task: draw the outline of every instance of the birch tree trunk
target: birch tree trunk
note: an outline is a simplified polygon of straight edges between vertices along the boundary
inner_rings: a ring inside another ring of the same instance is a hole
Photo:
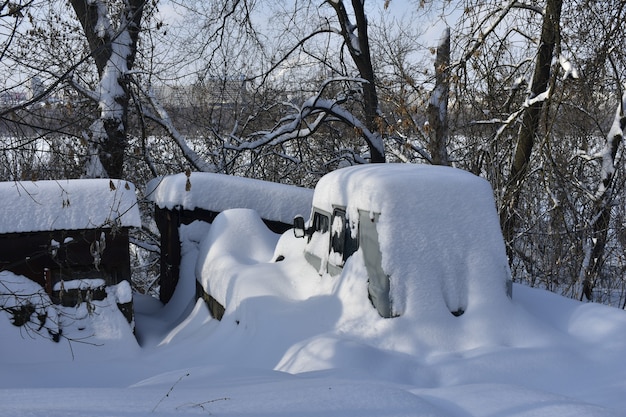
[[[115,27],[105,0],[69,0],[83,29],[98,71],[99,83],[95,96],[99,103],[99,117],[91,126],[87,139],[90,144],[90,155],[85,168],[85,177],[100,177],[123,178],[124,157],[127,145],[127,117],[129,102],[128,76],[134,65],[144,4],[145,0],[124,0]]]
[[[596,195],[591,226],[592,233],[587,244],[589,255],[582,266],[583,286],[580,296],[581,302],[584,296],[587,300],[592,300],[592,292],[605,260],[605,250],[613,203],[612,185],[616,166],[615,160],[619,147],[623,140],[623,134],[626,127],[626,117],[624,113],[624,107],[626,103],[626,95],[624,93],[618,106],[612,127],[607,136],[605,148],[602,153],[602,165],[600,183]]]

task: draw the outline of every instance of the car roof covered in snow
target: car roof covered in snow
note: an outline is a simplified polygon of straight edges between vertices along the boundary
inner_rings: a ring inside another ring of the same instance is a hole
[[[124,180],[96,179],[76,179],[74,180],[59,180],[0,182],[0,233],[19,233],[52,230],[74,230],[119,227],[141,227],[141,220],[134,185]]]
[[[439,211],[441,203],[440,198],[460,188],[469,192],[488,191],[491,197],[491,188],[486,181],[466,171],[449,167],[420,164],[390,163],[386,164],[370,164],[347,167],[330,172],[320,179],[316,187],[313,205],[330,212],[333,206],[356,206],[360,209],[378,213],[390,208],[413,212],[410,202],[419,202],[422,206],[427,204]],[[396,202],[402,204],[397,207]]]
[[[296,186],[216,173],[201,173],[193,172],[188,178],[184,173],[155,178],[148,184],[146,192],[147,197],[161,208],[172,209],[178,207],[189,210],[193,210],[197,208],[217,212],[235,208],[243,208],[254,209],[264,219],[291,224],[295,215],[306,215],[310,214],[313,190]]]

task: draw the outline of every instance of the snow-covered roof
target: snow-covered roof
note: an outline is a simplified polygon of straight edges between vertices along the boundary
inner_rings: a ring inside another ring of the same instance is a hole
[[[315,207],[331,212],[334,205],[345,206],[348,218],[359,219],[358,210],[380,214],[377,226],[383,269],[391,278],[391,296],[396,314],[403,314],[409,306],[403,304],[410,299],[412,306],[436,305],[435,298],[443,298],[448,306],[467,306],[469,294],[479,293],[492,300],[505,294],[504,288],[510,273],[492,190],[488,182],[468,172],[449,167],[407,164],[375,164],[344,168],[325,175],[317,184],[313,203]]]
[[[253,179],[214,173],[191,173],[189,178],[184,174],[179,174],[156,178],[148,183],[146,193],[147,197],[161,208],[172,209],[176,207],[191,210],[198,208],[218,212],[234,208],[243,208],[254,209],[264,219],[291,224],[295,215],[306,215],[310,214],[313,190],[294,186]]]
[[[61,180],[0,182],[0,233],[17,233],[53,230],[75,230],[117,226],[126,227],[141,227],[141,222],[134,185],[122,180],[96,179],[78,179],[74,180]]]

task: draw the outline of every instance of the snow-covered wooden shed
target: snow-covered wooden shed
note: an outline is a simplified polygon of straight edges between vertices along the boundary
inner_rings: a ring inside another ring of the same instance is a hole
[[[81,292],[88,288],[96,298],[107,286],[130,280],[129,229],[142,226],[134,186],[127,181],[104,179],[79,179],[75,180],[0,182],[0,270],[8,270],[16,274],[23,275],[40,284],[52,295],[53,301],[65,304],[76,303],[76,299],[85,296]],[[101,283],[94,288],[84,282]],[[73,285],[80,281],[84,284]]]
[[[161,235],[161,261],[160,300],[166,304],[172,296],[178,282],[181,253],[179,227],[197,221],[211,223],[219,213],[228,209],[240,208],[255,209],[269,229],[277,233],[282,233],[292,227],[294,216],[310,213],[313,194],[313,190],[294,186],[253,179],[214,173],[191,173],[187,175],[182,173],[153,179],[147,186],[146,195],[155,205],[155,219]]]

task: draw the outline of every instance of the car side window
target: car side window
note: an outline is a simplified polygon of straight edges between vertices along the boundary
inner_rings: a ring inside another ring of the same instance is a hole
[[[316,232],[324,233],[328,232],[329,228],[329,218],[321,213],[317,212],[314,212],[313,221],[313,231]]]
[[[333,212],[331,242],[331,252],[333,252],[340,255],[340,262],[336,262],[338,266],[343,265],[348,258],[358,249],[358,236],[353,236],[349,220],[344,209],[335,209]]]
[[[331,234],[331,251],[340,256],[336,259],[334,263],[338,265],[343,265],[344,243],[345,245],[345,213],[343,210],[335,209],[333,213],[332,227]]]

